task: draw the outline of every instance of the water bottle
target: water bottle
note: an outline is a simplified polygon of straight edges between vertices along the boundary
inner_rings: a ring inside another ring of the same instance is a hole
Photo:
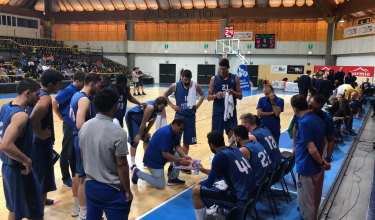
[[[235,141],[234,142],[234,138],[232,136],[228,141],[228,145],[231,146],[233,146]]]
[[[197,177],[198,177],[199,173],[199,169],[197,167],[201,166],[200,165],[200,161],[198,161],[195,163],[194,172],[194,176]]]

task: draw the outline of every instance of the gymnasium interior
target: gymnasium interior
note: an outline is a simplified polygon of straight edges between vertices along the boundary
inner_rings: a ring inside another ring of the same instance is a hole
[[[290,100],[298,91],[298,79],[308,71],[314,73],[322,69],[327,75],[331,68],[336,72],[342,67],[345,74],[352,73],[360,87],[366,82],[371,83],[371,89],[375,90],[375,0],[369,0],[0,0],[0,62],[0,97],[0,107],[16,98],[16,84],[23,78],[39,79],[45,68],[53,68],[64,74],[63,89],[72,83],[72,75],[78,70],[108,75],[113,82],[118,74],[126,74],[133,95],[134,84],[132,80],[133,68],[142,70],[145,95],[133,96],[141,103],[163,95],[173,83],[179,81],[181,69],[191,70],[193,80],[200,84],[207,98],[211,78],[219,73],[219,61],[226,57],[230,62],[230,72],[246,79],[250,86],[242,90],[243,98],[237,102],[237,118],[246,113],[257,114],[258,100],[264,96],[263,89],[266,83],[272,85],[278,97],[284,99],[285,107],[280,116],[281,134],[278,149],[286,154],[292,152],[293,144],[289,126],[294,115]],[[336,136],[331,169],[325,173],[322,197],[317,219],[346,220],[375,220],[375,163],[374,110],[370,104],[374,99],[374,92],[370,93],[359,115],[354,117],[352,128],[356,135],[341,132]],[[193,187],[208,176],[201,173],[197,176],[181,173],[179,178],[186,181],[185,185],[166,187],[162,190],[154,189],[141,179],[137,185],[131,184],[133,198],[129,219],[153,220],[157,219],[166,220],[172,219],[189,220],[195,219],[192,195]],[[298,207],[295,163],[295,159],[285,161],[288,165],[278,180],[269,187],[273,195],[268,192],[260,193],[258,202],[247,209],[245,218],[230,219],[281,219],[296,220],[303,219]],[[210,159],[213,155],[207,143],[207,134],[211,131],[213,102],[205,100],[196,113],[197,145],[190,145],[189,155],[195,159],[199,159],[204,167],[210,167]],[[44,220],[77,220],[70,215],[73,202],[71,189],[63,185],[59,161],[54,166],[57,190],[47,194],[48,198],[54,200],[54,204],[45,207]],[[56,142],[53,149],[60,153],[62,149],[62,121],[54,114]],[[2,179],[0,185],[0,220],[8,219]],[[174,110],[167,106],[166,110],[168,123],[172,122],[175,116]],[[141,166],[144,152],[141,147],[137,149],[136,163]],[[43,66],[34,65],[40,60],[50,60]],[[238,70],[240,66],[246,69],[246,74]],[[128,102],[128,109],[136,105]],[[151,135],[156,131],[155,126],[150,131]],[[212,219],[229,219],[224,216]],[[176,102],[172,95],[169,100]],[[229,139],[224,135],[226,144]]]

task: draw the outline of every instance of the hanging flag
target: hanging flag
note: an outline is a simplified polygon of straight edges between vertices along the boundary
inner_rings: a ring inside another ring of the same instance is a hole
[[[251,84],[249,78],[248,70],[246,65],[243,64],[238,67],[237,75],[239,76],[240,86],[242,90],[246,90],[251,91]]]

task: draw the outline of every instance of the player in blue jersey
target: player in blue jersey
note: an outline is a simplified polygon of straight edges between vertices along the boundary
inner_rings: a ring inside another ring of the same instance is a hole
[[[239,77],[229,72],[229,68],[230,68],[228,59],[223,59],[219,62],[220,74],[212,77],[210,83],[207,100],[210,101],[214,101],[213,105],[212,122],[212,131],[218,131],[223,133],[224,129],[229,138],[232,136],[232,130],[237,124],[237,114],[236,107],[237,99],[241,100],[243,96],[242,95],[242,91],[240,86]],[[233,96],[233,106],[234,104],[233,114],[230,118],[225,121],[224,119],[225,109],[225,101],[226,93]]]
[[[272,162],[272,168],[274,169],[280,165],[281,163],[281,154],[276,142],[272,134],[267,128],[259,126],[257,123],[257,119],[259,122],[258,122],[260,125],[260,120],[259,117],[250,113],[246,113],[246,114],[241,115],[240,119],[241,121],[241,125],[245,126],[250,133],[249,138],[249,140],[256,141],[260,143],[266,151],[270,158]]]
[[[249,139],[248,131],[244,125],[238,125],[233,130],[233,134],[236,145],[243,154],[250,164],[254,173],[255,178],[257,184],[261,182],[268,172],[272,170],[273,168],[272,160],[271,159],[266,151],[259,142],[255,141]]]
[[[249,197],[252,189],[256,184],[254,175],[250,165],[242,153],[235,147],[226,147],[224,141],[223,133],[216,131],[212,131],[207,136],[210,149],[215,155],[212,161],[212,170],[206,169],[201,165],[198,167],[202,173],[208,174],[208,178],[206,180],[202,181],[195,186],[192,193],[194,207],[197,220],[204,220],[205,218],[206,207],[210,207],[215,204],[219,206],[223,206],[229,208],[244,205]],[[227,191],[221,191],[217,188],[213,186],[217,178],[224,179],[228,186]]]
[[[93,73],[89,73],[85,78],[85,84],[83,88],[80,92],[76,92],[73,96],[70,103],[70,109],[69,116],[72,120],[75,125],[73,133],[75,135],[74,144],[75,151],[76,157],[76,168],[77,172],[74,178],[74,182],[79,182],[78,188],[74,183],[72,189],[76,196],[78,197],[74,197],[74,202],[73,211],[71,215],[74,217],[79,216],[79,220],[83,220],[86,219],[87,207],[86,207],[85,184],[85,175],[82,162],[81,151],[79,145],[79,140],[78,133],[81,128],[86,121],[92,118],[91,111],[91,99],[94,94],[100,90],[102,83],[102,79],[100,75]]]
[[[145,152],[150,141],[151,136],[149,132],[155,122],[158,113],[162,112],[167,105],[167,99],[162,96],[154,100],[146,101],[146,105],[132,107],[126,114],[125,118],[128,130],[128,141],[131,147],[130,149],[131,159],[131,171],[136,166],[135,159],[137,147],[140,140],[144,141],[143,142],[143,147]]]
[[[69,118],[70,104],[71,99],[74,94],[78,91],[83,88],[86,73],[82,71],[77,71],[73,76],[73,82],[68,86],[61,91],[52,101],[52,107],[54,112],[63,123],[63,133],[62,148],[60,161],[60,165],[62,176],[63,184],[69,187],[72,187],[72,177],[74,177],[76,172],[76,162],[74,150],[74,134],[73,136],[74,125],[73,121]],[[69,166],[71,171],[72,175],[70,175],[69,170]],[[74,183],[78,185],[78,182]]]
[[[164,93],[164,97],[166,97],[168,104],[176,113],[175,118],[179,117],[183,117],[186,123],[186,125],[183,134],[184,137],[183,142],[183,149],[185,154],[188,154],[189,150],[189,145],[197,144],[196,131],[196,111],[201,105],[204,100],[205,95],[199,84],[192,81],[192,74],[190,70],[184,70],[181,75],[182,80],[171,85],[169,89]],[[176,100],[176,105],[171,103],[171,102],[167,97],[173,93]],[[196,104],[196,92],[200,95],[198,102]],[[184,170],[182,171],[188,174],[192,174],[190,170]],[[179,138],[181,139],[182,135],[180,133]]]
[[[114,89],[119,93],[118,108],[115,118],[120,122],[121,127],[123,127],[123,124],[127,106],[127,101],[129,101],[134,104],[141,105],[141,103],[131,95],[130,88],[130,87],[127,83],[127,79],[125,74],[118,74],[116,78],[116,82],[111,83],[107,88]]]
[[[30,115],[30,119],[32,124],[34,136],[33,138],[33,142],[36,148],[34,168],[39,180],[42,192],[43,201],[46,202],[48,192],[56,190],[53,163],[53,147],[55,139],[54,130],[54,126],[52,106],[52,99],[49,94],[56,94],[61,89],[64,76],[59,72],[53,69],[47,69],[42,73],[41,80],[41,84],[40,99],[34,108],[28,107],[26,111]]]
[[[309,109],[306,99],[301,95],[296,95],[291,98],[291,105],[296,116],[300,118],[298,124],[298,128],[296,136],[296,146],[295,150],[296,160],[296,167],[297,191],[298,203],[303,219],[317,219],[317,216],[321,200],[324,177],[324,170],[331,170],[331,165],[324,161],[324,157],[323,153],[324,149],[325,125],[323,121]]]
[[[316,115],[320,117],[324,123],[326,128],[325,132],[326,142],[327,144],[325,145],[323,155],[327,152],[327,155],[325,159],[328,163],[332,161],[332,155],[334,150],[335,144],[335,126],[333,118],[326,112],[322,110],[323,107],[325,103],[325,97],[321,95],[315,95],[310,99],[309,106],[310,111],[313,111]]]
[[[8,219],[20,219],[24,218],[33,219],[43,219],[43,207],[40,184],[37,176],[33,167],[33,158],[36,150],[32,143],[33,139],[33,132],[29,116],[25,111],[27,107],[34,107],[39,100],[40,86],[37,82],[31,79],[22,79],[18,84],[16,89],[17,93],[15,100],[2,106],[0,116],[0,158],[2,162],[2,174],[4,194],[6,202],[6,206],[9,211]]]

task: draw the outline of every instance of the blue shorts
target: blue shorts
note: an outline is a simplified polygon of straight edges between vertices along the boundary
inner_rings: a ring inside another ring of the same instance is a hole
[[[83,162],[81,156],[81,152],[79,144],[79,138],[77,134],[74,139],[74,144],[76,159],[76,171],[79,175],[79,177],[83,177],[86,176],[83,165]]]
[[[34,143],[35,151],[35,157],[33,161],[34,165],[34,169],[39,181],[41,188],[41,193],[45,193],[56,190],[55,178],[54,174],[53,153],[52,149],[53,145],[53,143],[49,142],[42,142],[40,143]]]
[[[36,174],[33,169],[28,175],[21,174],[21,170],[25,168],[10,166],[3,164],[2,169],[4,194],[6,202],[6,206],[9,211],[14,213],[15,219],[19,219],[26,218],[33,219],[42,217],[44,214],[44,208],[42,200],[41,191],[40,185]]]
[[[175,118],[179,117],[183,117],[186,123],[183,133],[184,138],[183,141],[184,144],[192,145],[197,143],[196,132],[196,119],[195,115],[191,116],[183,116],[176,113],[175,116]],[[181,132],[179,135],[179,140],[181,140],[182,134]]]
[[[135,121],[131,119],[131,116],[126,115],[125,118],[128,130],[128,142],[130,143],[131,147],[137,148],[139,142],[137,143],[136,143],[133,141],[135,137],[136,137],[139,132],[140,125],[135,122]],[[141,139],[142,141],[147,143],[151,141],[150,140],[149,138],[145,139],[145,132],[146,128],[145,128],[142,134]]]
[[[126,201],[125,191],[120,191],[106,184],[101,183],[93,180],[87,180],[85,184],[85,189],[87,205],[87,214],[86,219],[93,220],[102,220],[103,210],[108,220],[127,220],[130,211],[131,203]]]
[[[218,205],[225,208],[230,209],[235,207],[244,205],[247,201],[241,201],[237,200],[233,195],[232,196],[228,190],[224,192],[215,187],[210,188],[204,187],[206,186],[201,186],[200,192],[200,196],[206,207],[210,207],[214,205]]]
[[[225,129],[227,136],[231,130],[238,125],[236,108],[233,112],[234,116],[229,119],[226,120],[228,121],[224,121],[224,112],[223,114],[215,115],[212,116],[212,127],[211,131],[218,131],[222,133],[223,133],[224,129]]]

